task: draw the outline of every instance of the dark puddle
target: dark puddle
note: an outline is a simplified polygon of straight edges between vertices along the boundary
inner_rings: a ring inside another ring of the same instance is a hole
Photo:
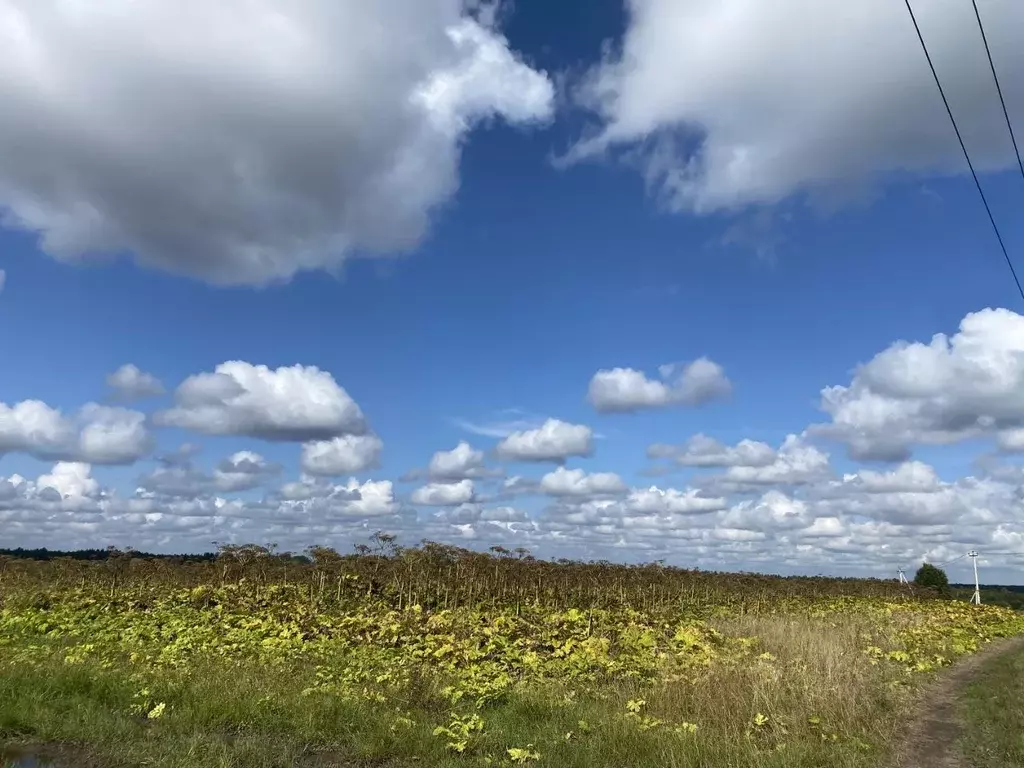
[[[26,748],[0,747],[0,765],[4,768],[56,768],[56,764],[43,755]]]

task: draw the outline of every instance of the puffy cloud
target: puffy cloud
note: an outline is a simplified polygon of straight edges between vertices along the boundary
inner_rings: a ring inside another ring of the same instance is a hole
[[[460,441],[456,447],[449,451],[441,451],[435,452],[428,466],[428,474],[432,479],[441,480],[461,480],[467,478],[478,477],[487,473],[483,466],[484,456],[482,451],[474,449],[465,441]]]
[[[55,464],[50,473],[39,477],[36,484],[39,489],[51,488],[57,491],[62,498],[96,497],[100,485],[91,475],[91,465],[78,462],[60,462]]]
[[[465,479],[455,483],[432,483],[417,489],[411,494],[411,500],[413,504],[432,506],[450,506],[462,504],[473,501],[475,494],[473,480]]]
[[[770,463],[738,463],[728,466],[724,473],[699,478],[698,484],[719,493],[741,493],[758,490],[768,486],[798,486],[827,481],[832,476],[829,455],[818,448],[807,443],[803,437],[790,434],[783,442]],[[752,453],[748,451],[746,456],[758,455],[762,449],[758,448]]]
[[[594,473],[588,474],[582,469],[569,470],[564,467],[559,467],[542,477],[540,484],[540,490],[549,495],[559,497],[571,497],[584,498],[625,493],[627,489],[625,484],[616,473]]]
[[[346,549],[379,528],[397,534],[401,543],[414,543],[422,539],[478,547],[525,547],[540,557],[660,559],[707,569],[831,572],[894,576],[895,565],[911,566],[925,556],[937,561],[954,558],[971,546],[988,553],[994,564],[1009,568],[1015,560],[1021,483],[965,478],[933,489],[918,480],[931,474],[923,465],[884,473],[861,470],[841,479],[784,490],[770,487],[751,500],[712,499],[693,489],[635,489],[625,498],[567,498],[534,517],[512,507],[489,507],[472,500],[449,504],[437,512],[418,514],[396,502],[390,481],[338,484],[306,475],[257,501],[215,495],[184,497],[144,489],[129,497],[99,486],[86,467],[60,464],[35,482],[18,476],[0,479],[0,523],[6,535],[24,545],[103,546],[111,542],[161,551],[205,550],[211,540],[239,542],[273,540],[294,551],[316,542]],[[260,462],[236,455],[228,460],[238,467]],[[457,484],[438,485],[450,493]]]
[[[731,391],[731,385],[721,366],[706,358],[700,358],[690,363],[682,365],[666,365],[659,368],[660,380],[649,379],[643,372],[629,368],[618,368],[598,371],[590,381],[587,398],[597,411],[603,413],[620,413],[678,405],[699,405],[728,395]]]
[[[200,373],[185,380],[175,391],[175,406],[156,415],[157,423],[218,435],[241,435],[276,441],[321,441],[348,434],[363,434],[366,430],[366,421],[360,408],[344,389],[338,385],[330,374],[315,367],[297,365],[274,369],[241,361],[230,361],[218,365],[213,373]]]
[[[855,487],[869,493],[913,492],[915,493],[939,491],[941,483],[933,467],[918,461],[905,462],[891,472],[881,472],[870,470],[861,470],[856,473],[844,475],[842,482],[846,487]]]
[[[349,494],[358,494],[358,498],[349,500],[344,506],[344,511],[348,516],[363,517],[376,517],[396,514],[399,510],[400,506],[395,499],[392,481],[367,481],[361,484],[356,480],[352,479],[344,488]]]
[[[760,531],[802,529],[808,527],[814,518],[806,502],[791,497],[777,490],[771,490],[756,500],[743,501],[731,508],[722,518],[722,524],[737,529]]]
[[[303,472],[313,475],[332,476],[355,473],[378,466],[380,453],[383,448],[383,442],[376,434],[347,435],[329,440],[306,443],[302,447],[300,464]]]
[[[82,426],[79,436],[79,448],[75,455],[94,464],[130,464],[152,451],[153,440],[146,427],[146,417],[142,413],[122,408],[112,408],[93,404],[84,407],[79,416]]]
[[[588,426],[571,424],[557,419],[548,419],[539,428],[511,433],[498,444],[496,450],[501,459],[516,461],[543,462],[549,461],[561,462],[572,456],[588,457],[593,451],[593,432]]]
[[[106,377],[106,384],[113,389],[116,397],[123,401],[132,401],[161,395],[165,393],[165,389],[160,381],[150,373],[144,372],[133,364],[124,364],[116,371]]]
[[[836,190],[878,176],[899,173],[964,173],[962,158],[904,5],[886,0],[860,0],[855,4],[801,0],[706,2],[702,0],[628,0],[629,24],[621,50],[607,57],[587,78],[580,96],[604,121],[600,130],[577,145],[568,159],[579,159],[617,148],[629,149],[648,182],[671,209],[703,212],[777,202],[803,190]],[[995,170],[1015,164],[989,71],[970,6],[950,0],[935,0],[918,8],[921,25],[973,157],[981,169]],[[1024,23],[1024,7],[1017,2],[989,3],[984,12],[1012,120],[1024,121],[1024,53],[1015,36]]]
[[[681,446],[654,444],[647,449],[648,457],[654,459],[670,459],[681,466],[704,467],[765,467],[774,463],[777,456],[776,451],[765,443],[746,439],[740,441],[734,446],[727,446],[715,439],[703,434],[696,434]]]
[[[27,400],[10,406],[0,402],[0,453],[18,451],[28,453],[42,459],[57,459],[95,464],[131,464],[152,450],[152,439],[146,427],[145,415],[135,411],[87,403],[74,417],[69,418],[41,401]]]
[[[118,0],[90,14],[55,0],[1,0],[0,5],[0,96],[5,106],[0,135],[0,207],[7,210],[6,223],[40,233],[44,250],[68,262],[103,253],[130,253],[143,264],[223,284],[259,284],[292,276],[299,270],[335,268],[351,255],[373,255],[411,249],[425,233],[431,211],[455,194],[462,141],[474,126],[495,116],[520,124],[548,119],[553,109],[553,87],[548,78],[520,61],[486,14],[472,14],[463,0],[386,0],[372,4],[313,0],[283,6],[270,0],[151,0],[145,4]]]
[[[727,507],[727,501],[723,498],[714,498],[703,496],[700,491],[693,489],[679,490],[671,488],[663,489],[656,486],[652,486],[646,489],[633,489],[624,503],[630,513],[654,515],[684,515],[705,514],[719,511]]]
[[[24,451],[39,456],[51,456],[60,454],[75,438],[73,425],[57,410],[38,400],[26,400],[10,406],[0,402],[0,453],[15,451]]]
[[[299,482],[286,484],[280,489],[281,509],[294,513],[299,512],[313,516],[360,518],[374,518],[397,514],[401,509],[395,498],[392,481],[368,481],[361,483],[355,479],[350,479],[346,485],[334,484],[305,475]],[[272,502],[269,506],[274,514],[277,507]]]
[[[1024,452],[1024,428],[1013,428],[1000,431],[997,435],[997,444],[1000,450],[1011,453]]]
[[[954,525],[973,517],[978,523],[989,517],[1005,518],[1006,512],[1010,509],[1008,491],[1005,486],[969,479],[960,483],[927,490],[858,492],[856,488],[832,488],[831,496],[818,500],[818,508],[824,512],[837,513],[848,518],[869,518],[883,522],[909,526]]]
[[[867,518],[891,524],[910,526],[925,526],[962,524],[983,527],[1016,518],[1022,487],[1019,472],[984,480],[968,476],[954,482],[943,482],[931,466],[916,461],[904,463],[888,473],[862,469],[822,485],[808,489],[810,498],[821,512],[849,518]]]
[[[988,309],[965,316],[956,335],[936,334],[928,344],[901,341],[894,344],[857,369],[849,386],[829,386],[822,391],[821,409],[831,416],[831,423],[813,426],[810,432],[843,441],[855,459],[905,460],[915,443],[945,444],[983,435],[996,435],[1004,449],[1016,448],[1019,428],[1024,427],[1024,317],[1005,309]]]

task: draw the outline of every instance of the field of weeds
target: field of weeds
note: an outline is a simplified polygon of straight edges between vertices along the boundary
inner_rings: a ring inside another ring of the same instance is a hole
[[[343,557],[323,548],[297,559],[260,547],[224,547],[217,558],[197,563],[116,555],[99,562],[2,560],[0,564],[0,738],[11,744],[61,745],[97,765],[204,766],[600,766],[873,766],[882,764],[919,685],[934,671],[994,639],[1024,632],[1024,618],[1008,609],[949,601],[890,582],[713,574],[661,567],[539,562],[522,553],[480,554],[438,545],[398,551],[385,540],[379,550]]]

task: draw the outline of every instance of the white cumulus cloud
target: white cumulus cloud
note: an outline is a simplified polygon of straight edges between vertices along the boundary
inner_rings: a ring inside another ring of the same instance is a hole
[[[473,501],[475,494],[473,480],[465,479],[455,483],[431,483],[415,490],[411,496],[411,500],[414,504],[432,506],[450,506],[467,503]]]
[[[428,467],[428,473],[431,479],[440,480],[460,480],[479,476],[486,473],[484,469],[484,452],[474,449],[465,441],[460,441],[454,449],[447,451],[439,451],[434,453]]]
[[[899,173],[964,173],[964,161],[903,2],[888,0],[827,1],[817,0],[627,0],[628,28],[622,46],[591,72],[579,96],[604,122],[599,131],[577,144],[569,159],[591,156],[616,148],[630,150],[648,182],[672,209],[703,212],[777,202],[799,191],[836,188],[870,178]],[[919,21],[972,155],[981,169],[998,169],[1016,164],[970,4],[953,0],[918,3]],[[981,5],[1012,120],[1024,121],[1024,47],[1018,43],[1024,23],[1024,3],[1002,0]]]
[[[367,427],[361,409],[342,387],[338,385],[330,374],[315,367],[298,365],[274,369],[241,361],[230,361],[218,365],[213,373],[202,373],[189,377],[175,390],[175,406],[156,415],[158,423],[218,435],[241,435],[276,441],[310,441],[327,440],[347,434],[363,434]]]
[[[43,250],[63,260],[81,260],[96,254],[130,253],[143,264],[223,284],[259,284],[287,278],[301,270],[335,267],[351,254],[371,255],[411,249],[426,232],[431,212],[456,192],[462,141],[475,125],[496,116],[517,124],[546,120],[552,114],[554,90],[549,78],[521,61],[485,14],[473,14],[464,0],[382,0],[370,3],[311,0],[283,4],[267,0],[113,0],[87,10],[58,0],[0,0],[0,100],[5,106],[0,131],[0,203],[8,223],[40,234]]]
[[[45,460],[54,459],[95,464],[130,464],[151,451],[153,442],[146,425],[146,416],[139,412],[122,408],[114,408],[91,403],[84,406],[73,416],[67,417],[58,410],[38,400],[26,400],[10,406],[0,402],[0,455],[6,452],[24,452]]]
[[[540,483],[540,490],[549,495],[559,497],[572,497],[585,498],[606,495],[614,495],[625,493],[627,489],[625,484],[617,474],[608,472],[588,473],[581,469],[574,469],[570,470],[563,467],[558,467],[553,471],[543,476]]]
[[[693,489],[680,490],[671,488],[663,489],[656,486],[652,486],[646,489],[635,489],[631,491],[625,503],[626,508],[632,513],[644,515],[680,515],[705,514],[720,511],[727,507],[727,501],[723,498],[706,497],[697,490]]]
[[[822,392],[821,409],[831,417],[830,423],[813,427],[810,432],[843,441],[855,459],[906,460],[915,443],[946,444],[984,435],[997,436],[1003,449],[1016,449],[1018,430],[1024,427],[1024,317],[1006,309],[988,309],[965,316],[956,335],[936,334],[929,343],[896,342],[856,370],[850,385],[826,387]]]
[[[590,381],[587,398],[598,412],[607,413],[633,412],[641,409],[658,408],[676,405],[698,405],[724,397],[731,392],[731,385],[721,366],[706,358],[700,358],[690,363],[682,365],[666,365],[659,368],[660,379],[650,379],[643,372],[629,368],[617,368],[597,371]]]
[[[50,473],[42,475],[36,480],[36,486],[41,489],[46,488],[51,488],[55,490],[64,498],[94,497],[99,489],[99,484],[91,475],[91,466],[85,463],[75,462],[59,462],[53,466]]]
[[[362,435],[346,435],[325,441],[316,441],[303,444],[300,463],[303,472],[313,475],[334,476],[360,472],[378,465],[384,442],[376,435],[370,434]]]
[[[817,447],[806,442],[803,437],[790,434],[783,442],[770,463],[734,464],[728,467],[724,473],[707,478],[708,485],[722,491],[732,491],[741,492],[765,486],[778,485],[782,486],[803,485],[825,481],[831,477],[832,472],[828,454]]]
[[[544,462],[548,461],[561,462],[572,456],[588,457],[593,451],[593,431],[585,425],[576,425],[556,419],[547,419],[541,426],[535,429],[513,432],[499,442],[496,449],[499,457],[506,460],[536,462]]]

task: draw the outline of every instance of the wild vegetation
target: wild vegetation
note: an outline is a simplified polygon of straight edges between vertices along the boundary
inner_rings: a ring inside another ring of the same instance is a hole
[[[966,725],[961,735],[960,749],[973,768],[1024,768],[1024,739],[1021,734],[1021,724],[1024,720],[1024,651],[1018,651],[1002,655],[990,661],[982,668],[981,673],[963,692],[958,703],[959,713]]]
[[[1024,633],[1024,619],[1009,609],[944,600],[937,592],[887,581],[708,573],[653,565],[537,561],[524,551],[483,554],[432,543],[404,550],[380,533],[352,556],[314,547],[301,558],[259,546],[221,547],[216,557],[186,561],[117,554],[94,560],[0,558],[0,737],[10,741],[73,745],[99,765],[214,766],[360,765],[747,766],[879,766],[920,681],[994,638]]]

